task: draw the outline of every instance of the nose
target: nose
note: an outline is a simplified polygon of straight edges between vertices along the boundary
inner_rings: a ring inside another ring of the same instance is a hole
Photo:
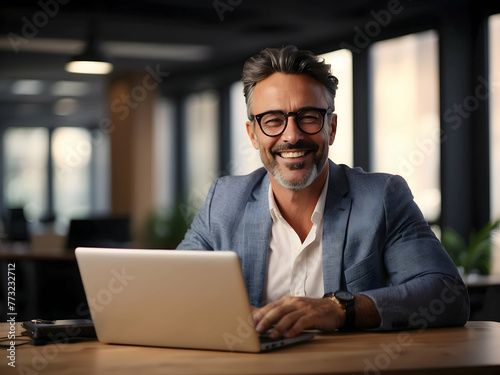
[[[293,115],[288,117],[288,122],[286,128],[282,134],[281,136],[283,140],[284,140],[290,143],[296,143],[299,139],[303,139],[304,138],[304,134],[299,128],[297,124],[296,119]]]

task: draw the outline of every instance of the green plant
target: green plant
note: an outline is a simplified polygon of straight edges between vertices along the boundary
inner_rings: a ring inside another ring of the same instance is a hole
[[[141,235],[141,243],[143,247],[158,249],[174,249],[182,240],[190,224],[182,214],[180,209],[180,205],[176,205],[176,208],[169,214],[162,212],[154,211],[149,214],[144,225]]]
[[[464,274],[477,273],[488,275],[490,273],[491,267],[491,250],[493,233],[499,229],[500,225],[500,219],[493,222],[489,222],[479,231],[472,230],[469,236],[468,243],[456,232],[450,228],[443,230],[441,241],[443,245],[457,267],[463,267]]]

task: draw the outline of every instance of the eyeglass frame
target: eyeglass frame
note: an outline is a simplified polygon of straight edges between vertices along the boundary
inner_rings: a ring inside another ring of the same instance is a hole
[[[275,110],[267,111],[263,113],[255,115],[250,115],[248,120],[252,121],[256,119],[263,134],[269,137],[276,137],[281,135],[286,130],[288,123],[288,118],[292,115],[295,119],[296,124],[300,131],[306,134],[310,135],[314,135],[318,133],[323,129],[325,121],[325,115],[333,113],[333,108],[327,108],[327,109],[312,107],[305,107],[300,109],[296,112],[291,112],[285,113],[280,110]],[[314,110],[319,112],[322,116],[322,124],[319,130],[313,133],[307,132],[302,129],[300,125],[298,120],[298,116],[303,112],[309,110]],[[274,135],[270,135],[265,132],[262,127],[261,120],[263,116],[270,113],[274,113],[281,114],[285,119],[285,124],[281,132]]]

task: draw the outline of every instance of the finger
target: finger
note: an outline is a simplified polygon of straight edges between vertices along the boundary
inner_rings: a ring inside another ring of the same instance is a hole
[[[312,321],[311,316],[306,315],[302,315],[295,321],[293,325],[286,330],[283,334],[283,337],[287,338],[291,338],[296,336],[302,332],[303,330],[310,329],[314,328],[315,324],[313,320]]]
[[[272,302],[260,308],[255,308],[251,310],[252,317],[255,325],[257,325],[262,318],[276,305],[276,302]]]
[[[295,310],[283,315],[279,321],[275,325],[269,333],[269,336],[274,339],[276,339],[282,336],[287,337],[293,337],[297,335],[302,329],[296,327],[297,323],[303,320],[304,315],[303,311],[299,311]]]
[[[271,304],[267,305],[263,308],[261,312],[262,314],[256,327],[257,331],[261,334],[265,333],[285,315],[294,309],[290,306],[282,303],[278,301]]]

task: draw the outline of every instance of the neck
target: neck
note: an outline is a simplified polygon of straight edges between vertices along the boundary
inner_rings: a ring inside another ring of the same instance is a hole
[[[317,177],[307,188],[299,190],[293,190],[285,188],[276,181],[272,175],[270,179],[272,189],[276,203],[283,217],[292,227],[297,233],[303,242],[312,226],[311,217],[323,188],[328,174],[328,162]]]

